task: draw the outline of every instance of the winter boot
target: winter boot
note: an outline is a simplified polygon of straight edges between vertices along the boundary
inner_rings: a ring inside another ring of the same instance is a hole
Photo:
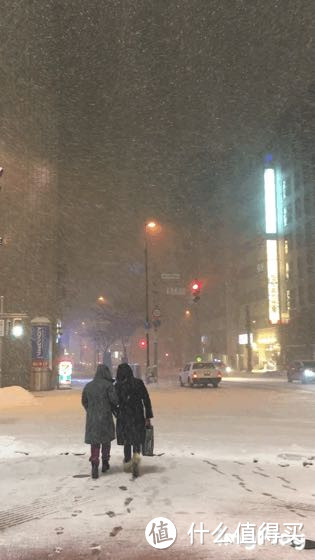
[[[107,459],[103,459],[102,464],[102,473],[104,473],[108,471],[110,467],[109,462]]]
[[[132,472],[132,468],[133,464],[132,465],[132,460],[126,462],[124,459],[123,464],[123,468],[125,473],[130,473]]]
[[[99,473],[98,464],[92,463],[92,473],[91,475],[93,479],[98,479],[99,477]]]
[[[139,466],[141,458],[140,454],[139,453],[135,453],[133,454],[132,463],[132,473],[134,478],[137,478],[139,475]]]

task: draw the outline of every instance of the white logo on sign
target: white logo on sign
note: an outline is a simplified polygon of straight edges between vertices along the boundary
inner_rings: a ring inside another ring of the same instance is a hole
[[[151,520],[146,527],[145,532],[146,539],[149,544],[154,548],[160,549],[164,549],[168,548],[173,545],[176,539],[177,532],[174,524],[168,519],[163,517],[159,517]]]

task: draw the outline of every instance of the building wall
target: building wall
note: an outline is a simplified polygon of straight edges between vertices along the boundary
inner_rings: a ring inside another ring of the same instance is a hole
[[[315,143],[314,98],[311,90],[295,108],[291,108],[281,118],[269,153],[265,152],[260,161],[252,162],[247,174],[237,176],[237,172],[222,197],[222,213],[226,223],[224,239],[218,239],[223,257],[217,261],[223,271],[224,283],[213,290],[211,297],[212,317],[208,322],[209,339],[214,342],[214,350],[219,347],[222,354],[227,354],[232,365],[247,366],[247,356],[246,345],[238,345],[239,334],[245,334],[248,328],[246,315],[249,310],[251,330],[253,334],[253,367],[279,366],[296,357],[311,357],[315,355],[315,314],[314,310],[315,260],[315,160],[314,149]],[[266,227],[266,221],[272,218],[272,204],[271,199],[265,200],[265,169],[274,172],[276,213],[276,231]],[[269,243],[277,252],[276,264],[271,258],[271,251]],[[276,274],[271,283],[271,265],[275,266]],[[220,332],[219,325],[225,325],[225,333]],[[271,309],[271,297],[274,301],[274,310]],[[220,336],[221,346],[217,341]]]
[[[25,3],[14,7],[8,1],[3,4],[1,27],[0,66],[2,74],[0,94],[1,125],[0,136],[0,165],[5,169],[0,182],[0,236],[4,239],[0,251],[0,295],[4,296],[4,311],[16,314],[26,313],[28,317],[25,321],[25,336],[16,342],[9,336],[4,338],[2,352],[3,384],[21,384],[27,387],[30,371],[30,320],[36,316],[45,316],[55,322],[58,297],[57,289],[58,235],[58,179],[57,174],[58,134],[57,103],[50,77],[49,52],[45,37],[42,18],[49,23],[49,12],[35,1],[25,10]]]

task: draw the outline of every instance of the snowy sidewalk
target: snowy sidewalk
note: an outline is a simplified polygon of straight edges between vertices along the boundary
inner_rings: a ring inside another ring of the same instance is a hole
[[[80,407],[80,391],[56,392],[35,395],[30,405],[0,410],[0,437],[1,449],[0,468],[1,484],[0,543],[0,560],[34,560],[54,557],[62,560],[86,558],[144,559],[161,557],[170,558],[283,558],[307,558],[312,552],[297,552],[289,547],[272,546],[262,547],[251,552],[235,545],[219,547],[209,537],[202,546],[197,540],[191,548],[187,532],[193,522],[199,527],[201,521],[211,532],[222,522],[234,531],[240,521],[259,524],[264,522],[303,523],[308,537],[314,536],[315,506],[314,466],[312,457],[314,429],[310,413],[303,417],[303,431],[308,431],[303,440],[298,431],[285,441],[283,434],[289,432],[292,425],[284,426],[288,409],[287,397],[271,393],[268,402],[263,405],[259,390],[255,388],[250,399],[235,386],[209,391],[154,390],[151,394],[155,413],[156,457],[142,458],[142,477],[134,481],[122,471],[122,450],[114,444],[110,472],[94,482],[89,476],[88,449],[83,442],[84,414]],[[171,519],[178,529],[177,543],[167,551],[154,551],[145,541],[144,530],[149,520],[162,515]],[[302,409],[306,397],[302,395],[296,410]],[[277,401],[278,408],[270,420],[270,413]]]

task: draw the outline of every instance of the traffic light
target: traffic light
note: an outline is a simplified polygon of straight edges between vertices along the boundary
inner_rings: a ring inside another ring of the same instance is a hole
[[[143,349],[147,348],[146,347],[146,339],[144,338],[142,339],[140,339],[139,343],[139,347]]]
[[[200,300],[200,294],[202,285],[200,281],[198,280],[193,280],[191,284],[191,290],[193,298],[193,301],[196,302]]]

